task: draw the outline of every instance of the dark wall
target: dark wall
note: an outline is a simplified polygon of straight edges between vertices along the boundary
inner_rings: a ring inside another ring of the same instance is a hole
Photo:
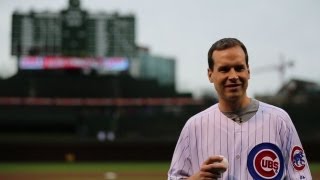
[[[132,142],[130,143],[61,143],[27,143],[23,144],[5,143],[0,143],[0,162],[9,161],[15,161],[19,162],[28,161],[66,161],[66,154],[74,154],[76,161],[170,161],[174,152],[175,142],[168,142],[164,143],[159,142],[147,143]],[[320,162],[320,156],[317,149],[320,145],[319,143],[315,142],[304,144],[304,148],[309,162]]]
[[[201,106],[185,106],[179,107],[171,106],[148,106],[126,107],[74,107],[52,106],[0,106],[0,133],[22,134],[24,133],[39,134],[40,137],[43,134],[52,134],[53,136],[60,133],[67,134],[74,137],[74,141],[84,137],[90,138],[95,137],[99,130],[107,132],[111,131],[115,133],[118,139],[124,140],[137,141],[151,140],[160,141],[158,140],[166,141],[175,140],[179,134],[182,127],[191,116],[205,108]]]
[[[299,135],[301,140],[308,141],[316,141],[320,142],[320,122],[318,116],[319,105],[319,101],[315,101],[307,104],[294,104],[296,105],[290,104],[284,105],[283,108],[287,111],[291,118],[294,124]]]
[[[41,143],[12,144],[8,143],[4,144],[2,142],[0,150],[0,161],[16,161],[20,162],[27,161],[65,161],[66,155],[71,154],[75,155],[76,161],[147,161],[169,161],[171,158],[174,150],[175,144],[173,143],[115,143],[111,144],[95,143],[86,144],[84,143],[79,144],[73,143],[62,143],[58,144],[48,143]]]

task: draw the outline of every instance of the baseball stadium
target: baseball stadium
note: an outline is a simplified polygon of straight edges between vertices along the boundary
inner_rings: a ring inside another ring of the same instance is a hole
[[[148,47],[139,46],[136,41],[136,18],[133,14],[111,13],[92,13],[81,7],[79,0],[68,0],[66,8],[56,11],[15,10],[11,15],[11,54],[17,62],[17,74],[0,80],[0,179],[7,180],[135,180],[160,180],[167,179],[171,161],[181,130],[190,117],[219,101],[216,97],[207,95],[195,98],[191,92],[177,92],[176,75],[177,64],[175,58],[152,54]],[[288,112],[299,134],[310,168],[313,179],[320,179],[320,146],[319,121],[315,121],[320,100],[320,85],[315,82],[294,78],[285,83],[274,95],[258,95],[254,98],[282,108]]]

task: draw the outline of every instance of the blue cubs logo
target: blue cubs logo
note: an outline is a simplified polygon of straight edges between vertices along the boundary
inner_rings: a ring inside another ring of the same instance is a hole
[[[257,145],[249,152],[247,163],[248,169],[248,170],[251,175],[254,179],[281,179],[284,173],[284,160],[281,151],[275,144],[269,143],[262,143]]]
[[[302,148],[298,146],[294,146],[291,151],[291,158],[292,164],[295,170],[300,171],[304,169],[306,163],[305,156],[304,152]]]

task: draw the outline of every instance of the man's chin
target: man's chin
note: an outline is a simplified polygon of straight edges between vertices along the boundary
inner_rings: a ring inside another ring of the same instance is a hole
[[[236,94],[231,94],[233,95],[229,95],[225,98],[230,102],[234,102],[239,101],[239,99],[242,97],[240,95]]]

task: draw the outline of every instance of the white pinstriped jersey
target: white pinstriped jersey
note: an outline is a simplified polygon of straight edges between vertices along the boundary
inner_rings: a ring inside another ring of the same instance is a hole
[[[201,165],[209,156],[216,155],[224,155],[229,161],[229,166],[226,172],[222,174],[222,179],[235,180],[270,179],[289,179],[308,180],[312,179],[308,164],[303,151],[301,143],[296,130],[288,114],[283,110],[277,107],[261,102],[259,102],[259,108],[255,115],[249,120],[241,124],[235,122],[227,117],[221,112],[216,104],[190,118],[187,122],[182,130],[174,152],[168,175],[169,180],[183,179],[190,176],[199,171]]]

